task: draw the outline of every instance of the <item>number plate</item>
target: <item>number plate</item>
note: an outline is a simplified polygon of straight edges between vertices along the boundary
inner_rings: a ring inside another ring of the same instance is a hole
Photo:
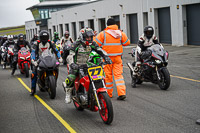
[[[102,79],[103,75],[103,70],[101,66],[97,66],[99,67],[93,67],[88,69],[89,77],[90,75],[91,79],[96,80]]]

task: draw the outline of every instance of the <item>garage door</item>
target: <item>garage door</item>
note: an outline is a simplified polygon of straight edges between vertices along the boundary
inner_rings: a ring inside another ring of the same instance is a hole
[[[172,43],[171,38],[171,25],[170,12],[170,8],[162,8],[158,9],[158,19],[159,35],[159,41],[162,43],[170,44]]]
[[[200,4],[193,4],[195,5],[190,5],[186,6],[187,18],[187,30],[188,44],[193,45],[200,45]]]
[[[138,25],[137,14],[131,14],[130,16],[129,14],[129,18],[130,30],[130,39],[131,43],[135,43],[134,44],[138,43]]]

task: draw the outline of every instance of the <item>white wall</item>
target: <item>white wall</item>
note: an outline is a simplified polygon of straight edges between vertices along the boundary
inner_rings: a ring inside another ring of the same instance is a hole
[[[186,17],[185,5],[190,4],[196,3],[200,3],[200,0],[102,0],[104,1],[100,1],[79,6],[77,6],[53,13],[52,14],[52,18],[48,20],[48,24],[49,30],[50,28],[53,33],[53,26],[55,25],[56,26],[60,24],[63,24],[63,33],[65,30],[65,24],[68,23],[69,25],[70,34],[72,35],[72,27],[71,22],[76,22],[77,36],[79,32],[79,21],[84,21],[85,26],[88,26],[88,20],[90,19],[94,19],[94,27],[97,32],[101,32],[99,30],[99,26],[98,19],[103,18],[107,19],[111,16],[120,15],[120,26],[123,31],[128,35],[129,35],[129,30],[127,14],[131,14],[136,13],[138,14],[138,34],[141,35],[143,31],[144,26],[143,25],[143,12],[148,12],[148,24],[154,27],[156,35],[158,36],[158,24],[157,9],[160,8],[166,7],[170,7],[171,19],[171,26],[172,44],[178,46],[182,46],[186,44],[188,39],[184,39],[187,37],[187,32],[185,32],[186,28],[183,27],[183,20],[187,18]],[[177,5],[179,5],[179,9],[177,9]],[[149,10],[152,9],[152,11]]]
[[[36,34],[36,30],[35,29],[37,28],[37,33],[38,33],[40,29],[38,25],[37,27],[36,25],[34,20],[30,21],[25,22],[26,38],[29,42],[33,37],[34,34]],[[34,33],[33,31],[34,29]]]

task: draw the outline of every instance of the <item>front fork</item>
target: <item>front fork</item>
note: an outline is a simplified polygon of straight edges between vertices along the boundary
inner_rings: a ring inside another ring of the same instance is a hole
[[[99,109],[100,111],[101,109],[101,108],[98,97],[97,96],[96,88],[94,84],[94,82],[92,82],[93,90],[94,94],[97,104],[97,105]]]
[[[156,67],[156,71],[159,82],[161,80],[160,73],[159,75],[157,64]]]

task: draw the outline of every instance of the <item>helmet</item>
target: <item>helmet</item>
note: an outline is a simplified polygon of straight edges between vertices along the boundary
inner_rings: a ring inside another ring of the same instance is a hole
[[[55,39],[59,39],[59,35],[58,32],[54,32],[54,37]]]
[[[7,35],[4,35],[3,38],[5,40],[7,40]]]
[[[39,37],[40,41],[46,43],[49,39],[49,35],[48,31],[44,30],[43,30],[39,33]]]
[[[18,35],[18,41],[24,41],[24,35],[22,33]]]
[[[92,29],[87,27],[88,28],[81,29],[80,32],[79,39],[87,45],[90,45],[88,44],[93,42],[93,39],[94,33]]]
[[[154,34],[154,30],[152,26],[146,26],[144,29],[144,37],[145,35],[148,39],[152,38],[153,34]]]
[[[69,31],[65,31],[64,36],[65,38],[66,36],[67,35],[68,35],[67,38],[69,37]]]
[[[18,37],[19,36],[15,35],[14,34],[13,39],[18,39]]]
[[[13,35],[8,35],[8,42],[13,42]]]

